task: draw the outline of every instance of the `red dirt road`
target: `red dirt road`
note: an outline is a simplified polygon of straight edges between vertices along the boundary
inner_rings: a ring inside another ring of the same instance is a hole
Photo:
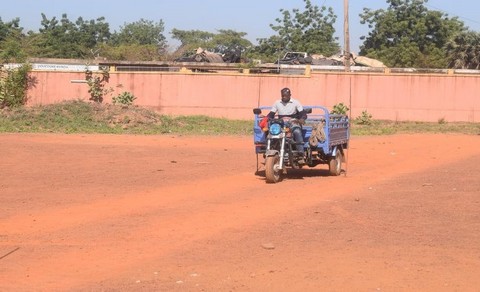
[[[113,136],[109,135],[1,134],[0,142],[0,291],[330,291],[480,291],[480,136],[448,135],[403,135],[372,137],[356,137],[352,139],[346,176],[329,177],[325,165],[293,172],[279,184],[266,184],[261,176],[254,175],[256,164],[252,137]]]

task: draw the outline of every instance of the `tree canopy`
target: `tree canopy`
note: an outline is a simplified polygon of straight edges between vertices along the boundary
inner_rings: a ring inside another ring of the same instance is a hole
[[[480,33],[471,31],[468,31],[459,33],[452,38],[445,46],[448,57],[448,65],[450,68],[467,69],[480,69]]]
[[[334,37],[335,32],[334,25],[336,18],[332,8],[324,6],[320,7],[312,4],[310,0],[303,0],[304,4],[304,10],[292,9],[292,11],[281,9],[282,18],[275,18],[276,24],[270,24],[270,26],[277,34],[267,38],[259,39],[259,45],[254,51],[256,54],[265,58],[279,57],[282,52],[291,51],[301,51],[313,54],[323,54],[328,56],[338,52],[339,48],[336,37]]]
[[[154,61],[162,59],[166,53],[167,45],[166,37],[164,35],[164,24],[163,20],[160,20],[156,23],[150,20],[141,19],[137,22],[127,23],[120,27],[120,30],[111,34],[109,41],[102,45],[99,52],[100,56],[110,59],[121,60]]]
[[[22,47],[25,36],[22,31],[23,29],[19,24],[21,19],[16,18],[9,22],[4,23],[0,17],[0,61],[13,62],[23,62],[26,57],[26,55]]]
[[[3,22],[1,16],[0,19],[0,42],[5,40],[10,36],[13,34],[17,34],[22,33],[23,28],[19,26],[20,20],[18,17],[9,22]]]
[[[115,45],[123,44],[130,45],[134,44],[137,45],[155,45],[163,49],[166,47],[166,39],[164,35],[164,24],[163,20],[160,20],[156,23],[150,20],[140,19],[141,20],[131,23],[127,23],[123,26],[120,27],[120,31],[112,34],[111,42]]]
[[[205,49],[212,52],[223,54],[233,51],[243,52],[253,45],[251,42],[244,37],[248,34],[244,32],[239,32],[227,29],[222,29],[218,30],[218,33],[214,33],[197,30],[184,30],[172,29],[172,38],[180,41],[180,45],[174,54],[177,56],[190,55],[198,48]]]
[[[105,18],[101,17],[95,20],[86,21],[80,17],[74,22],[70,21],[65,13],[59,21],[56,17],[49,19],[42,13],[41,27],[38,33],[29,33],[29,55],[37,57],[54,58],[92,58],[101,44],[107,42],[110,36],[109,24],[105,22]]]
[[[180,48],[185,48],[183,49],[189,50],[194,49],[200,47],[208,47],[208,43],[212,40],[214,35],[213,33],[199,30],[180,30],[174,28],[171,32],[173,39],[180,41]]]
[[[182,30],[174,28],[170,32],[173,40],[179,41],[179,48],[169,48],[164,30],[165,25],[162,19],[155,21],[143,19],[130,23],[126,23],[117,31],[111,32],[109,24],[103,16],[89,21],[82,18],[72,21],[63,13],[60,18],[54,17],[48,18],[43,12],[39,32],[24,32],[18,17],[5,23],[0,17],[0,62],[21,62],[29,57],[87,59],[99,57],[115,60],[143,61],[172,60],[185,54],[190,55],[199,47],[211,51],[224,54],[234,51],[249,59],[259,59],[265,62],[275,61],[289,51],[297,51],[330,56],[340,51],[334,27],[337,17],[331,7],[313,5],[311,0],[302,0],[303,7],[290,10],[280,9],[280,15],[270,26],[274,33],[270,37],[257,39],[259,44],[255,45],[247,39],[247,33],[228,29],[219,29],[215,32],[196,30]],[[361,24],[369,26],[368,36],[362,36],[363,42],[360,48],[360,54],[379,60],[391,67],[442,68],[450,67],[454,68],[479,69],[480,34],[476,32],[469,31],[459,19],[442,12],[428,9],[426,4],[429,0],[385,0],[388,5],[386,9],[373,10],[365,7],[361,15]]]
[[[450,18],[442,12],[429,10],[424,4],[429,0],[386,0],[389,5],[388,9],[371,10],[365,7],[361,16],[361,24],[367,23],[371,30],[365,40],[361,48],[360,54],[380,60],[390,67],[442,68],[447,65],[444,47],[453,36],[465,29],[463,23],[456,18]]]

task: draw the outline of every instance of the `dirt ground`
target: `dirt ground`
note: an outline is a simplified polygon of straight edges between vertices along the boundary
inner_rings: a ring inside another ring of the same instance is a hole
[[[450,135],[402,135],[352,138],[345,175],[335,177],[327,176],[327,165],[293,171],[279,184],[266,184],[263,177],[255,174],[256,160],[251,137],[118,136],[107,135],[0,134],[0,291],[480,291],[480,136]]]

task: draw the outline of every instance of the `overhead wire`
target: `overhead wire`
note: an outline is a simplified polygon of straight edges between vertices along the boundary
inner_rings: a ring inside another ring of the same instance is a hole
[[[457,18],[462,19],[473,23],[480,24],[480,22],[473,19],[468,18],[463,16],[452,14],[438,7],[434,6],[430,4],[425,4],[425,6],[436,10],[448,15],[454,16],[455,17],[459,17]]]

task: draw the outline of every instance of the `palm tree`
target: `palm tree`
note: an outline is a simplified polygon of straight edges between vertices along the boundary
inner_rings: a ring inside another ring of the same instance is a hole
[[[466,31],[468,32],[463,32],[456,35],[448,42],[445,47],[449,60],[448,64],[450,68],[463,69],[480,69],[480,33],[475,32],[471,31]]]

